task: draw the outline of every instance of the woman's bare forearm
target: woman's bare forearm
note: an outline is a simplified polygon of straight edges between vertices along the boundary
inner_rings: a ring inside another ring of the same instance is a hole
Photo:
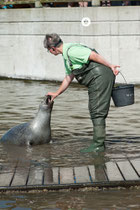
[[[92,51],[89,57],[89,60],[91,60],[98,63],[102,64],[112,69],[113,72],[116,76],[119,72],[120,71],[116,68],[121,67],[118,65],[114,65],[108,62],[105,58],[98,54],[93,51]]]
[[[47,95],[51,95],[52,96],[52,100],[54,100],[54,98],[55,98],[59,95],[61,94],[67,89],[74,78],[74,75],[72,74],[70,75],[66,75],[58,90],[55,92],[48,92]]]

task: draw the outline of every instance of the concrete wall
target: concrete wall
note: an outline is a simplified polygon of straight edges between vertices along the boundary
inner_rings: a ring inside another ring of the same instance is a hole
[[[65,75],[63,61],[61,55],[56,57],[48,53],[43,47],[43,42],[45,34],[55,32],[61,35],[64,42],[79,42],[94,48],[107,59],[114,64],[120,64],[122,72],[129,83],[140,83],[140,6],[134,7],[128,6],[130,7],[105,7],[107,8],[99,7],[77,8],[53,8],[19,9],[0,10],[0,76],[3,76],[17,78],[26,78],[46,80],[62,80]],[[91,23],[87,28],[81,24],[82,17],[88,17],[91,19]],[[124,81],[119,75],[117,78],[118,82]]]

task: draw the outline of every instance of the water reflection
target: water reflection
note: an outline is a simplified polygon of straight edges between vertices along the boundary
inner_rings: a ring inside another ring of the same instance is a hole
[[[16,161],[16,159],[23,159],[26,161],[34,161],[37,163],[43,164],[48,163],[50,167],[57,166],[70,166],[91,165],[95,159],[91,154],[81,154],[80,150],[90,144],[92,137],[92,124],[89,117],[88,108],[88,102],[87,89],[76,84],[72,84],[67,91],[56,99],[52,113],[52,124],[51,122],[53,142],[49,144],[42,145],[31,147],[20,148],[18,152],[11,153],[11,149],[9,149],[0,144],[0,163],[6,163],[11,160]],[[60,84],[53,82],[44,82],[16,80],[0,80],[0,137],[10,128],[18,124],[28,121],[33,118],[44,95],[49,91],[55,91]],[[105,158],[122,158],[126,156],[135,157],[139,157],[140,145],[140,133],[139,129],[140,121],[139,115],[140,99],[140,88],[138,85],[135,89],[135,105],[119,108],[114,107],[113,102],[112,102],[107,123],[107,136]],[[13,151],[18,151],[18,149],[13,149]]]

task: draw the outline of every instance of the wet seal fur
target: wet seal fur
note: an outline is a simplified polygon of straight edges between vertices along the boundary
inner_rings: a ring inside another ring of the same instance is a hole
[[[53,107],[53,103],[51,100],[51,96],[48,96],[40,103],[38,111],[34,119],[28,123],[23,123],[12,128],[5,133],[0,140],[0,143],[8,144],[25,145],[37,145],[41,144],[48,143],[51,141],[51,128],[50,124],[51,120],[51,112]]]

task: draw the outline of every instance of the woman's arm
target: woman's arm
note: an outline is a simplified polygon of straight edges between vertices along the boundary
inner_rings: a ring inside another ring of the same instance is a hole
[[[119,65],[115,65],[111,64],[100,55],[93,51],[92,51],[89,57],[89,60],[91,60],[104,65],[112,69],[113,72],[116,76],[119,72],[120,71],[116,68],[121,67]]]
[[[67,89],[74,78],[74,75],[72,74],[68,75],[66,75],[58,90],[55,92],[49,92],[46,94],[52,96],[51,102],[52,101],[56,98],[56,97],[62,93]]]

